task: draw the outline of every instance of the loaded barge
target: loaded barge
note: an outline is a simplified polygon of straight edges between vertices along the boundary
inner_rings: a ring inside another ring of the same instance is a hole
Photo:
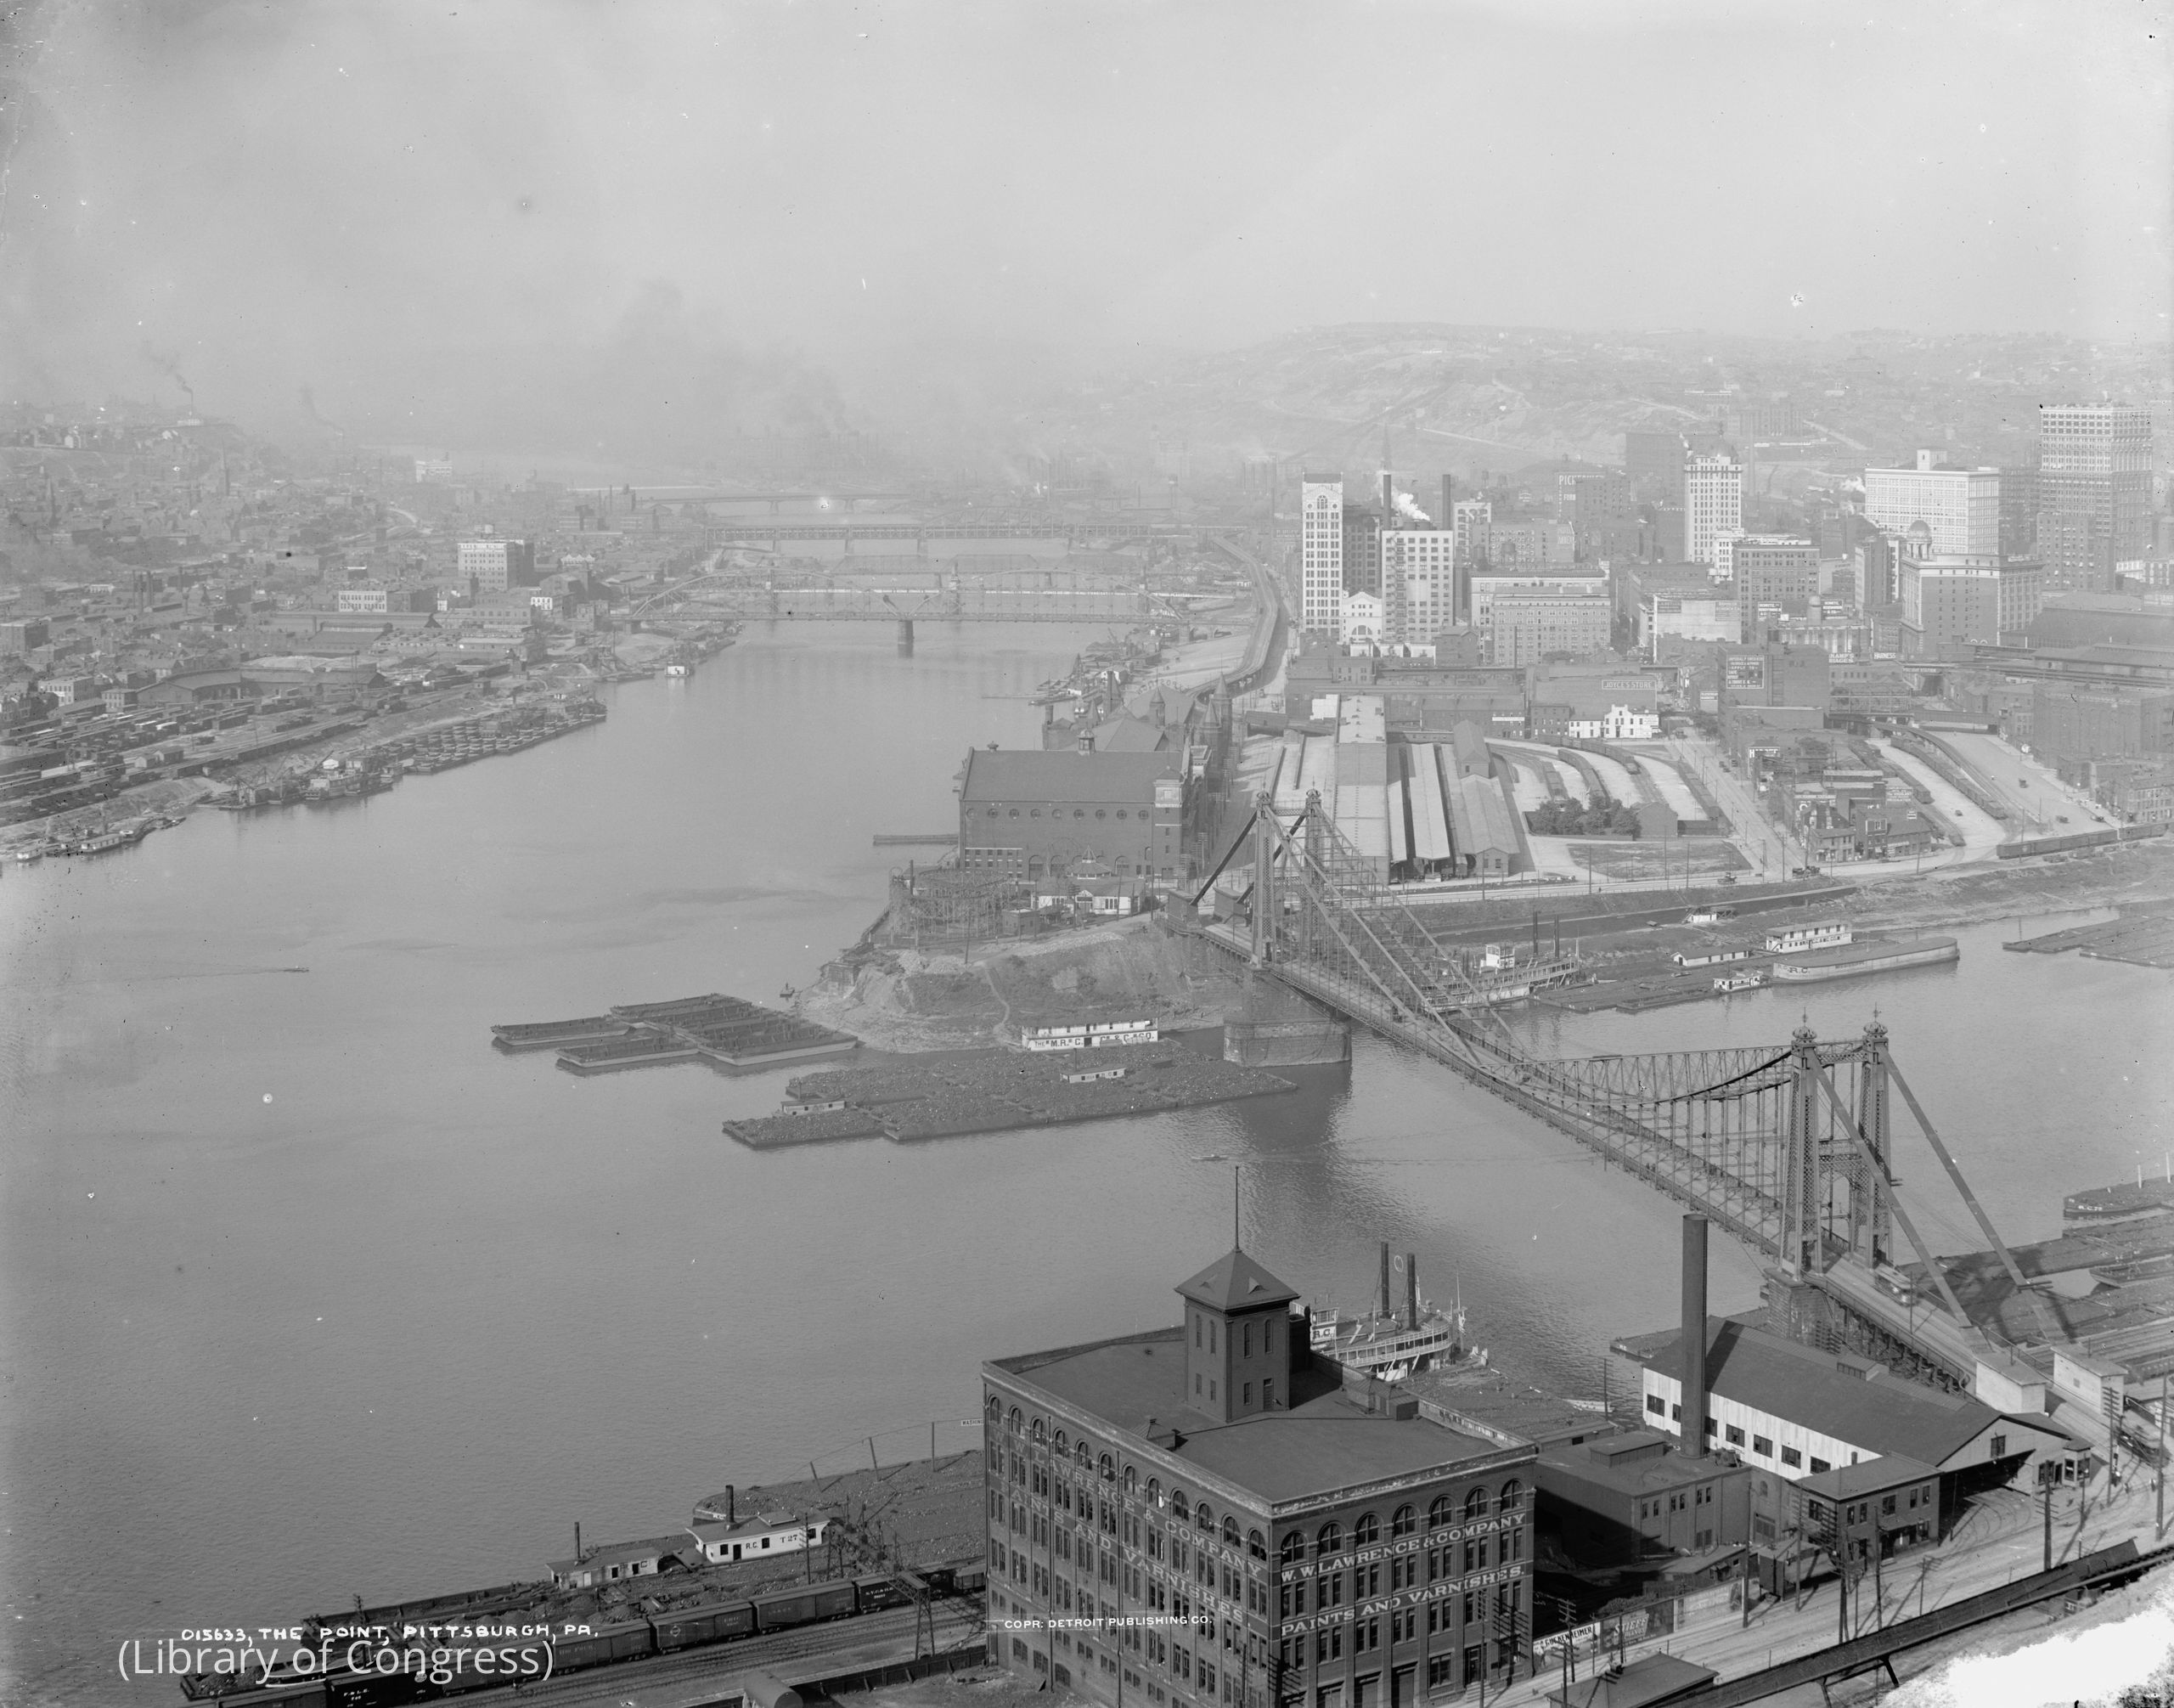
[[[1959,947],[1954,937],[1933,936],[1903,941],[1873,939],[1845,945],[1815,950],[1776,962],[1771,972],[1777,982],[1819,982],[1904,968],[1952,962],[1959,960]]]
[[[559,1068],[582,1076],[696,1059],[727,1072],[755,1071],[783,1063],[846,1053],[859,1047],[856,1038],[738,998],[714,992],[700,996],[613,1006],[604,1015],[538,1023],[493,1025],[493,1047],[506,1053],[555,1049]]]

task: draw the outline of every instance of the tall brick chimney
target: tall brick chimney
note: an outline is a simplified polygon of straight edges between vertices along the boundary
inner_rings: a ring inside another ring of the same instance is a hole
[[[1687,1215],[1682,1218],[1681,1310],[1683,1361],[1681,1404],[1681,1452],[1692,1457],[1703,1457],[1707,1451],[1706,1423],[1708,1409],[1706,1353],[1708,1219],[1703,1215]]]

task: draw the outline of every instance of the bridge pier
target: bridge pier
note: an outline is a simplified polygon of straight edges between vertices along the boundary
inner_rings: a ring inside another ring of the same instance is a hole
[[[897,640],[897,651],[900,657],[913,657],[915,647],[914,625],[911,619],[903,618],[898,623]]]

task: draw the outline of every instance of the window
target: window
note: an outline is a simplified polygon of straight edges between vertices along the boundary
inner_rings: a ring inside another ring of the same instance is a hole
[[[1226,1514],[1223,1521],[1222,1530],[1222,1539],[1225,1546],[1236,1550],[1240,1545],[1240,1533],[1235,1517]]]
[[[1249,1409],[1253,1403],[1253,1384],[1249,1382],[1243,1384],[1242,1390],[1242,1405]]]
[[[1656,1415],[1664,1415],[1665,1409],[1665,1403],[1659,1395],[1650,1394],[1646,1396],[1646,1408],[1648,1412]]]
[[[1378,1542],[1380,1536],[1380,1525],[1375,1514],[1369,1513],[1363,1515],[1355,1525],[1353,1537],[1354,1547],[1368,1547]]]
[[[1810,1462],[1812,1473],[1816,1474],[1824,1473],[1831,1468],[1830,1462],[1814,1456]]]
[[[2007,1438],[2005,1435],[1997,1433],[1991,1437],[1989,1446],[1991,1457],[1996,1460],[2007,1457]]]
[[[1753,1439],[1753,1452],[1757,1455],[1771,1457],[1773,1453],[1773,1446],[1771,1439],[1761,1435],[1755,1435]]]
[[[1498,1511],[1505,1514],[1513,1514],[1518,1510],[1522,1497],[1522,1485],[1513,1479],[1504,1485],[1500,1493],[1498,1502]]]
[[[1402,1537],[1414,1533],[1417,1527],[1416,1508],[1408,1504],[1399,1508],[1393,1517],[1391,1530],[1393,1537]]]
[[[1800,1467],[1802,1456],[1798,1449],[1785,1446],[1781,1451],[1780,1457],[1783,1464],[1794,1468]]]
[[[1481,1488],[1474,1488],[1468,1491],[1463,1504],[1463,1517],[1467,1522],[1484,1517],[1486,1513],[1486,1491]]]
[[[1728,1445],[1739,1447],[1745,1444],[1745,1432],[1739,1426],[1729,1425],[1726,1430],[1726,1439]]]
[[[1257,1530],[1252,1530],[1248,1532],[1247,1547],[1248,1557],[1255,1560],[1265,1560],[1267,1554],[1265,1542],[1263,1533]]]
[[[1279,1548],[1279,1560],[1284,1567],[1292,1567],[1303,1564],[1305,1553],[1305,1544],[1302,1533],[1295,1530],[1286,1534],[1281,1540]]]
[[[1264,1409],[1273,1409],[1275,1405],[1274,1378],[1264,1378],[1262,1384],[1262,1405]]]
[[[1252,1356],[1252,1325],[1248,1323],[1243,1326],[1242,1337],[1242,1356],[1249,1359]]]
[[[1316,1538],[1316,1553],[1324,1559],[1340,1552],[1343,1545],[1341,1527],[1336,1521],[1332,1520],[1321,1527]]]
[[[1450,1497],[1445,1495],[1437,1497],[1429,1506],[1428,1522],[1429,1530],[1443,1527],[1452,1522],[1453,1508]]]

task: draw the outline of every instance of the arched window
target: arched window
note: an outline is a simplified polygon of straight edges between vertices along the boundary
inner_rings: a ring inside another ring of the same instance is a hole
[[[1170,1498],[1171,1510],[1175,1519],[1180,1523],[1189,1523],[1191,1519],[1191,1509],[1188,1497],[1182,1490],[1173,1489]]]
[[[1430,1505],[1428,1520],[1428,1530],[1444,1527],[1453,1522],[1454,1517],[1453,1503],[1448,1496],[1445,1495],[1435,1498]]]
[[[1113,1481],[1115,1478],[1115,1466],[1111,1456],[1106,1453],[1100,1456],[1097,1464],[1098,1474],[1104,1481]]]
[[[1204,1503],[1196,1508],[1196,1522],[1197,1529],[1212,1535],[1215,1528],[1214,1518],[1210,1508]]]
[[[1161,1509],[1164,1504],[1163,1491],[1158,1480],[1151,1478],[1146,1485],[1146,1496],[1149,1502],[1157,1509]]]
[[[1343,1545],[1341,1526],[1333,1519],[1321,1527],[1316,1538],[1316,1554],[1324,1558],[1340,1553]]]
[[[1380,1525],[1376,1514],[1369,1513],[1361,1516],[1354,1525],[1353,1540],[1355,1547],[1365,1547],[1375,1545],[1380,1540]]]
[[[1129,1463],[1123,1468],[1121,1481],[1124,1494],[1129,1498],[1136,1493],[1137,1482],[1135,1468]]]
[[[1023,1415],[1020,1409],[1014,1407],[1010,1412],[1006,1421],[1009,1433],[1016,1436],[1022,1433],[1023,1420]]]
[[[1234,1516],[1226,1514],[1222,1524],[1222,1540],[1226,1546],[1235,1549],[1240,1545],[1240,1531]]]
[[[1280,1564],[1287,1568],[1302,1564],[1305,1557],[1306,1545],[1302,1531],[1294,1530],[1286,1534],[1281,1541],[1279,1551]]]
[[[1002,1409],[1001,1401],[998,1396],[993,1395],[988,1397],[986,1405],[987,1415],[993,1424],[1000,1418]]]
[[[1074,1456],[1076,1463],[1084,1471],[1091,1468],[1092,1460],[1089,1444],[1082,1439],[1075,1446]]]
[[[1048,1433],[1045,1420],[1038,1417],[1032,1420],[1029,1436],[1035,1446],[1046,1446]]]
[[[1500,1493],[1498,1510],[1505,1514],[1513,1513],[1518,1509],[1522,1495],[1522,1485],[1518,1480],[1512,1480],[1504,1485]]]
[[[1056,1431],[1053,1439],[1053,1453],[1061,1457],[1068,1453],[1068,1443],[1066,1433],[1062,1429]]]
[[[1414,1533],[1417,1527],[1417,1518],[1415,1508],[1408,1504],[1399,1508],[1392,1519],[1392,1537],[1402,1537]]]
[[[1476,1487],[1468,1491],[1463,1504],[1463,1516],[1467,1522],[1484,1517],[1487,1510],[1487,1497],[1484,1489]]]
[[[1248,1532],[1247,1547],[1249,1557],[1257,1560],[1265,1560],[1267,1557],[1265,1540],[1262,1532],[1258,1530],[1252,1530]]]

